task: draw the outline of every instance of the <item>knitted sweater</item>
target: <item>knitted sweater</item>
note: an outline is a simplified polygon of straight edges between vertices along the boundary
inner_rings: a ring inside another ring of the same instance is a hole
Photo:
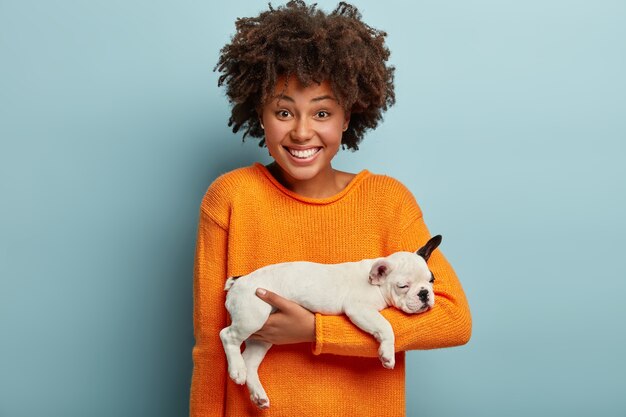
[[[456,274],[439,249],[432,253],[428,264],[435,277],[435,306],[425,314],[409,315],[394,308],[383,309],[382,314],[391,324],[395,334],[396,363],[394,370],[384,369],[378,357],[378,344],[374,337],[359,329],[344,316],[315,315],[316,342],[272,346],[260,366],[259,376],[270,399],[270,409],[261,412],[251,403],[247,389],[230,380],[227,373],[227,363],[218,332],[227,325],[224,284],[227,276],[241,276],[268,264],[298,260],[325,263],[338,263],[385,256],[400,250],[417,251],[430,237],[421,210],[410,191],[398,181],[388,176],[374,174],[366,170],[359,172],[341,192],[329,198],[308,198],[292,192],[279,183],[262,164],[257,163],[222,175],[210,185],[200,205],[194,268],[194,325],[195,345],[192,350],[193,368],[190,397],[190,417],[227,416],[299,416],[377,416],[392,417],[405,415],[405,350],[439,348],[465,344],[471,336],[471,320],[468,303]]]

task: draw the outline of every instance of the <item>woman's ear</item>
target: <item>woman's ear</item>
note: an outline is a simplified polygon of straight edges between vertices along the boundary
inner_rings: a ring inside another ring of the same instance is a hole
[[[349,125],[351,115],[350,111],[346,111],[345,114],[343,129],[343,131],[346,131]]]

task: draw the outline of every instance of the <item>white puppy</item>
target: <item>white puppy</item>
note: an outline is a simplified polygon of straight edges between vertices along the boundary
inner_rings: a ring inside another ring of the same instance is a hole
[[[270,343],[246,339],[261,328],[275,308],[256,296],[255,291],[261,287],[294,301],[311,311],[329,315],[346,314],[355,325],[374,336],[380,344],[378,353],[384,367],[392,369],[395,365],[394,334],[390,324],[379,312],[390,305],[410,314],[423,312],[434,306],[433,275],[426,263],[432,253],[441,242],[441,235],[436,235],[416,252],[396,252],[386,257],[338,264],[323,264],[299,261],[265,266],[245,276],[228,278],[225,288],[228,292],[225,305],[232,319],[232,324],[219,332],[227,358],[229,377],[238,384],[246,383],[252,401],[260,408],[269,408],[269,400],[258,378],[258,367],[270,347]],[[247,341],[245,351],[241,355],[240,348],[243,341]]]

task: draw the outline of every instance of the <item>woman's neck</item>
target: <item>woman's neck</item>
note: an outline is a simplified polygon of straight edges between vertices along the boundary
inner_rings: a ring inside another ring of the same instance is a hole
[[[275,179],[286,188],[299,195],[310,198],[325,198],[334,196],[343,189],[346,185],[339,184],[337,171],[331,167],[319,173],[313,178],[306,180],[298,180],[288,175],[280,168],[275,161],[265,166]]]

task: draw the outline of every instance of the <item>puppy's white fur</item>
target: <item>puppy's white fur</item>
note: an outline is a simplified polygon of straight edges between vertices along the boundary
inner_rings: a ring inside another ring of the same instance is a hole
[[[311,311],[329,315],[346,314],[353,323],[376,338],[379,343],[379,357],[384,367],[392,369],[395,365],[394,334],[390,324],[379,312],[390,305],[410,314],[423,312],[434,306],[433,276],[426,263],[431,253],[442,242],[439,234],[431,239],[416,252],[396,252],[386,257],[338,264],[323,264],[301,261],[268,265],[242,277],[228,279],[225,288],[228,292],[225,303],[232,320],[231,325],[221,330],[220,335],[226,354],[230,379],[239,384],[246,383],[252,401],[260,408],[269,408],[269,400],[258,376],[258,367],[272,344],[256,340],[247,340],[249,336],[262,328],[274,308],[255,295],[256,288],[265,288],[297,303]],[[243,341],[247,341],[245,351],[241,355],[240,348]]]

